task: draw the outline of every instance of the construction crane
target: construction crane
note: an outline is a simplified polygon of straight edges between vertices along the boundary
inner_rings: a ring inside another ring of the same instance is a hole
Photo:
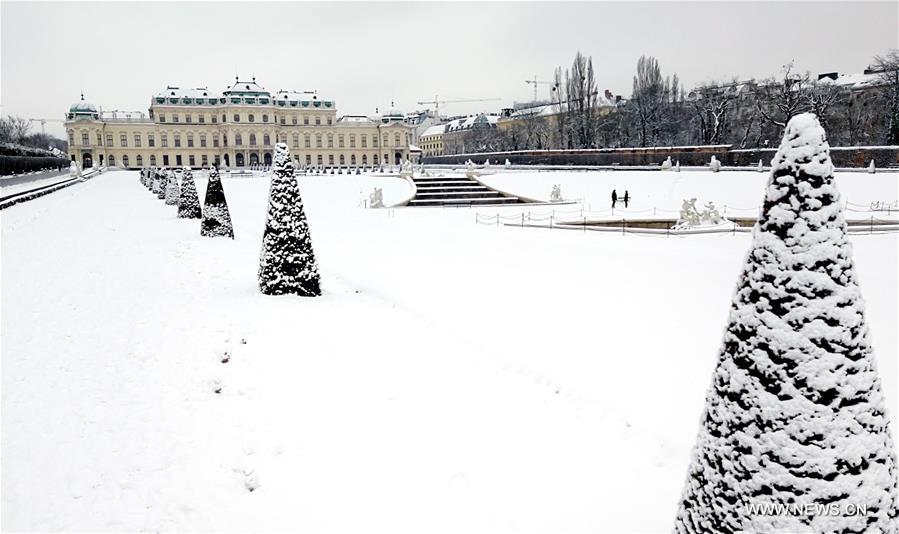
[[[41,130],[42,134],[45,134],[45,124],[48,122],[53,122],[64,123],[65,121],[58,119],[36,119],[32,118],[28,119],[29,123],[36,122],[40,122],[41,126]]]
[[[555,92],[558,88],[557,84],[554,82],[544,81],[540,81],[537,77],[537,75],[535,75],[533,80],[524,80],[528,84],[533,85],[534,89],[534,97],[533,101],[537,103],[538,93],[538,85],[551,85],[551,92]]]
[[[440,104],[464,103],[471,102],[478,102],[495,101],[502,100],[499,98],[471,99],[461,99],[445,100],[441,100],[436,94],[434,100],[430,101],[422,101],[416,102],[420,105],[429,104],[434,104],[435,108],[435,113],[438,119],[440,117],[439,110]]]

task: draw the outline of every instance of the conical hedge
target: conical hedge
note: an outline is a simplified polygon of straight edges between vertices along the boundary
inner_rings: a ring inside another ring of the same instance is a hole
[[[180,189],[176,172],[173,170],[168,173],[165,193],[165,205],[178,205],[180,197]]]
[[[177,217],[189,219],[200,219],[202,216],[202,210],[199,201],[195,182],[190,167],[184,167],[180,190],[179,207]]]
[[[234,237],[232,224],[228,207],[221,181],[217,169],[214,165],[210,170],[204,205],[202,209],[201,235],[211,237]]]
[[[311,242],[308,225],[288,149],[286,143],[277,143],[269,196],[269,205],[266,226],[264,231],[258,278],[261,291],[265,294],[277,295],[290,293],[305,296],[321,296],[319,273]]]
[[[714,374],[676,521],[676,533],[757,532],[824,532],[855,533],[897,532],[897,462],[881,387],[875,364],[851,250],[824,131],[813,114],[801,114],[789,122],[781,145],[773,160],[761,218],[754,229],[752,244],[734,297],[728,324]]]
[[[161,174],[159,184],[159,188],[157,192],[157,199],[165,199],[167,194],[169,181],[172,174],[172,170],[168,169],[164,169]]]

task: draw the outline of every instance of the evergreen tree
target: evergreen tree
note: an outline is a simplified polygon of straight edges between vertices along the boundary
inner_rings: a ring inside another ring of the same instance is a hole
[[[773,161],[761,217],[754,230],[753,241],[733,300],[729,322],[715,369],[676,522],[678,533],[761,532],[896,533],[899,529],[896,456],[864,316],[864,305],[856,278],[847,231],[824,132],[815,116],[807,113],[792,117]],[[765,505],[796,505],[800,513],[758,510]],[[865,514],[854,513],[855,507],[867,508]]]
[[[158,196],[163,189],[162,185],[165,171],[165,169],[157,169],[153,178],[151,188],[151,193]]]
[[[190,167],[184,167],[180,191],[178,218],[197,219],[202,218],[202,212],[198,197],[196,186]]]
[[[178,205],[180,196],[180,189],[176,172],[173,170],[168,174],[165,193],[165,205]]]
[[[161,174],[158,187],[157,196],[158,199],[165,199],[167,193],[169,178],[172,172],[170,169],[164,169]]]
[[[293,174],[294,170],[286,143],[277,143],[276,148],[274,166],[269,195],[269,205],[266,226],[264,232],[258,277],[261,291],[265,294],[277,295],[290,293],[305,296],[321,296],[319,274],[297,181]]]
[[[219,236],[233,238],[234,237],[232,224],[224,192],[217,168],[213,166],[210,170],[204,205],[202,210],[201,231],[201,236],[214,237]]]

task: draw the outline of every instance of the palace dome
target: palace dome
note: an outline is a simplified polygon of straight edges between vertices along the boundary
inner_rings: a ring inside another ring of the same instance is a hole
[[[70,113],[98,113],[97,107],[90,103],[84,100],[84,97],[82,93],[81,99],[71,105],[69,109]]]

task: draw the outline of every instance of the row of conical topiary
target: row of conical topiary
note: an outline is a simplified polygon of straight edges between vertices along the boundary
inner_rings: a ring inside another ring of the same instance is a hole
[[[179,170],[152,167],[140,170],[141,183],[160,199],[164,200],[166,204],[178,206],[177,218],[201,219],[201,235],[211,237],[223,236],[233,238],[233,230],[226,200],[217,169],[212,166],[208,172],[209,177],[204,206],[200,205],[196,186],[190,167]]]
[[[794,532],[839,533],[899,533],[899,497],[897,493],[897,462],[885,402],[875,364],[850,245],[825,133],[814,114],[801,114],[789,122],[781,145],[774,158],[760,218],[753,231],[753,241],[731,305],[730,317],[707,397],[699,432],[675,524],[677,533]]]
[[[320,278],[304,209],[288,148],[285,143],[278,143],[276,147],[269,196],[267,220],[263,236],[258,281],[262,293],[271,295],[294,294],[305,296],[321,296]],[[234,239],[234,232],[227,203],[217,167],[209,168],[205,201],[201,210],[191,169],[186,167],[181,171],[180,185],[176,173],[170,170],[150,168],[141,170],[141,182],[167,204],[178,205],[178,218],[201,218],[201,235],[212,237],[222,236]]]

